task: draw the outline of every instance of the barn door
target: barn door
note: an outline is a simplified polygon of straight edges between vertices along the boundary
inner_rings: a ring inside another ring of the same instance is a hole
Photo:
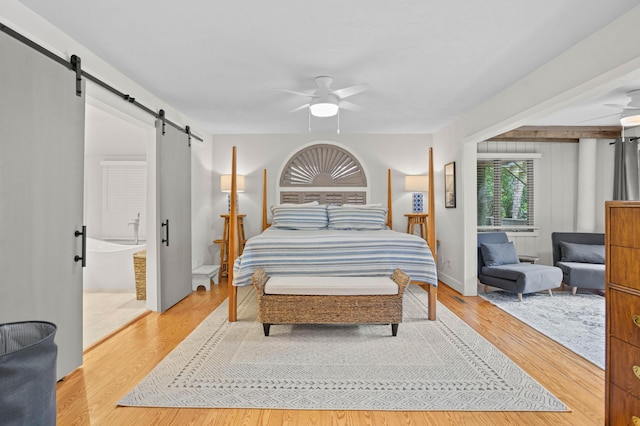
[[[162,313],[192,292],[191,265],[191,157],[188,135],[158,120],[156,124],[157,130],[156,155],[157,197],[157,241],[156,245],[158,264],[158,310]]]
[[[76,76],[70,70],[1,32],[0,35],[0,323],[36,320],[45,320],[55,323],[58,327],[55,341],[58,346],[57,377],[62,378],[82,364],[82,261],[76,261],[76,256],[82,256],[82,235],[76,236],[76,232],[81,232],[83,223],[84,107],[84,85],[79,97],[76,92]]]

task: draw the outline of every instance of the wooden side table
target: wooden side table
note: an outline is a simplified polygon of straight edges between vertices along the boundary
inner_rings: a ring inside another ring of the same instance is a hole
[[[223,276],[228,277],[228,268],[234,265],[228,265],[229,239],[229,230],[230,214],[223,214],[219,216],[224,218],[223,235],[222,239],[212,241],[216,244],[220,244],[220,268],[218,272],[218,283],[220,283]],[[246,217],[246,214],[238,214],[237,217],[238,251],[238,255],[242,254],[246,242],[244,230],[243,218]]]
[[[428,213],[410,213],[405,215],[407,218],[407,233],[414,234],[416,224],[418,227],[420,232],[420,236],[425,240],[427,236],[427,228],[426,228]]]
[[[538,256],[528,255],[518,255],[520,262],[532,263],[535,264],[539,261],[539,257]]]

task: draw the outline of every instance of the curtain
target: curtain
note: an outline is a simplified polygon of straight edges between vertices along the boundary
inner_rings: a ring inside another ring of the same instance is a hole
[[[639,188],[638,155],[638,145],[637,138],[626,138],[615,141],[614,167],[614,177],[613,200],[639,200]]]

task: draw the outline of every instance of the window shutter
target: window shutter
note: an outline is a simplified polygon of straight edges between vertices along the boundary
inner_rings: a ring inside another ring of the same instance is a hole
[[[477,225],[479,231],[498,231],[531,232],[538,228],[538,221],[536,205],[536,199],[538,192],[535,170],[540,153],[479,153],[477,164]],[[517,190],[511,193],[511,203],[503,201],[503,184],[508,183],[511,176],[511,183]],[[526,222],[522,222],[525,216],[517,215],[517,209],[525,209],[526,213]],[[526,188],[526,199],[519,198],[518,194],[523,196]]]

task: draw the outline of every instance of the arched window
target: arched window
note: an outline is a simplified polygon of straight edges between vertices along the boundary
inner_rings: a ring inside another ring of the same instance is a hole
[[[327,143],[321,143],[308,146],[295,153],[288,161],[282,171],[279,181],[280,203],[301,203],[313,201],[330,204],[362,204],[366,203],[368,189],[366,176],[360,161],[351,153],[341,147]]]

